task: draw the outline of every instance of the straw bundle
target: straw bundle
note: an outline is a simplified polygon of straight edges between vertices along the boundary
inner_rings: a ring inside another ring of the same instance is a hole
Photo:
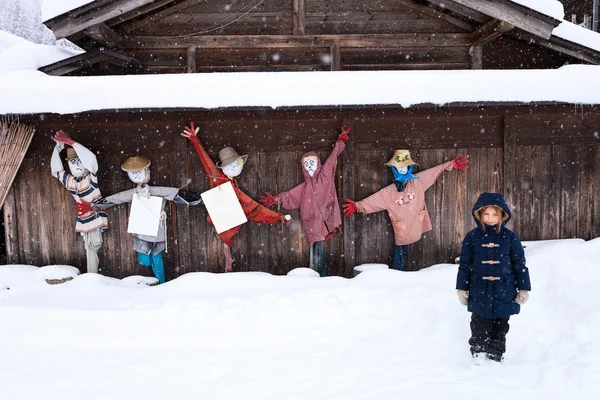
[[[32,140],[35,130],[34,128],[14,121],[4,119],[0,121],[0,208],[2,208],[4,202],[18,171]]]

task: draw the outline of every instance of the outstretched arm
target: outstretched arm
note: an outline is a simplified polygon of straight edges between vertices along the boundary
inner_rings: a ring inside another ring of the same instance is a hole
[[[96,158],[95,154],[88,149],[84,146],[70,138],[68,134],[62,130],[60,130],[55,134],[54,140],[58,143],[66,144],[72,146],[81,162],[84,167],[93,174],[97,174],[98,168],[97,158]]]
[[[341,154],[345,148],[345,142],[349,139],[349,135],[351,128],[345,129],[343,125],[339,128],[341,128],[342,133],[339,134],[334,147],[330,155],[325,162],[324,167],[326,168],[333,165],[335,169],[334,162],[339,154]]]
[[[467,168],[468,159],[460,154],[451,161],[444,163],[421,172],[416,174],[422,186],[423,190],[426,190],[434,184],[437,179],[442,173],[444,171],[450,171],[453,169],[466,170]]]
[[[182,136],[188,138],[191,142],[199,157],[206,174],[209,178],[210,186],[212,188],[225,182],[228,178],[217,167],[205,150],[197,137],[199,129],[194,127],[193,121],[188,128],[187,125],[181,135]]]

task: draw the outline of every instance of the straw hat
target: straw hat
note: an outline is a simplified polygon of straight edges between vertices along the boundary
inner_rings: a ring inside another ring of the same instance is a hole
[[[393,157],[386,163],[384,165],[392,167],[401,168],[406,166],[415,165],[417,164],[412,160],[409,150],[395,150]]]
[[[72,158],[78,158],[78,156],[73,147],[67,147],[67,154],[66,159],[68,160]]]
[[[129,158],[122,164],[121,169],[124,171],[129,172],[138,171],[149,167],[151,162],[147,158],[137,155]]]
[[[241,157],[245,164],[246,158],[247,160],[248,155],[239,155],[231,146],[227,146],[219,151],[219,157],[220,161],[217,163],[217,167],[221,169],[228,165],[232,163]]]

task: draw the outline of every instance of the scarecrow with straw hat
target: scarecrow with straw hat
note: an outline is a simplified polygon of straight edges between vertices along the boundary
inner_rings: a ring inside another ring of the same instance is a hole
[[[127,159],[120,168],[126,172],[130,180],[137,185],[134,189],[127,190],[98,200],[92,205],[84,202],[81,208],[91,208],[99,210],[109,208],[122,203],[131,203],[135,197],[145,199],[156,197],[175,202],[175,203],[190,206],[201,204],[202,200],[198,194],[177,188],[152,186],[148,185],[150,178],[150,160],[139,155]],[[151,267],[160,284],[165,282],[165,276],[162,252],[166,250],[166,213],[164,209],[164,200],[160,205],[160,210],[158,229],[156,235],[133,233],[134,240],[133,248],[137,253],[138,261],[142,266]]]
[[[264,224],[273,224],[281,222],[288,226],[291,221],[291,217],[268,209],[251,198],[240,189],[235,178],[240,175],[247,159],[248,155],[240,155],[230,146],[225,147],[219,151],[219,161],[215,164],[203,147],[197,136],[199,129],[194,127],[193,121],[189,127],[185,127],[181,135],[189,139],[196,151],[200,159],[202,165],[209,179],[211,189],[229,182],[232,184],[236,196],[247,219],[256,222]],[[233,238],[241,228],[241,224],[218,234],[219,238],[224,242],[224,247],[226,259],[225,271],[229,273],[232,269],[231,247]],[[209,214],[208,219],[212,224],[212,221]]]
[[[95,211],[91,209],[85,210],[80,209],[79,205],[83,202],[92,202],[102,197],[98,184],[97,174],[98,166],[96,156],[84,146],[70,138],[68,134],[60,129],[53,138],[56,143],[51,159],[51,167],[52,175],[58,179],[72,195],[76,202],[76,209],[77,213],[75,230],[83,237],[86,251],[87,267],[87,273],[99,273],[99,258],[97,253],[103,244],[102,233],[108,230],[108,224],[106,213],[101,211]],[[65,145],[72,146],[67,148],[67,161],[70,173],[66,172],[60,157],[60,152],[64,149]]]
[[[267,207],[276,204],[288,210],[299,209],[304,232],[310,244],[310,268],[318,272],[321,277],[327,276],[327,265],[325,259],[324,242],[340,231],[341,221],[340,209],[335,184],[335,172],[337,161],[337,157],[344,150],[351,128],[346,129],[341,125],[341,132],[338,136],[332,152],[323,165],[316,152],[312,151],[306,153],[301,157],[300,162],[305,181],[290,190],[278,194],[274,197],[267,191],[259,200]]]
[[[394,177],[394,183],[384,188],[363,200],[356,202],[348,198],[342,207],[345,215],[351,216],[356,212],[367,214],[385,210],[388,212],[394,230],[395,242],[393,253],[392,269],[406,271],[407,246],[418,241],[424,233],[431,230],[432,226],[425,202],[425,191],[434,184],[443,171],[449,171],[453,169],[466,170],[468,161],[466,157],[459,155],[451,161],[441,164],[413,175],[415,164],[408,150],[395,150],[393,157],[385,165],[391,167]]]

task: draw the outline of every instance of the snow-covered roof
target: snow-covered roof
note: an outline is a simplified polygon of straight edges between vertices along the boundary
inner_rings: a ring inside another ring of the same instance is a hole
[[[4,90],[0,100],[0,114],[57,113],[62,114],[104,109],[211,108],[295,107],[320,106],[318,107],[394,105],[405,107],[421,104],[478,103],[508,103],[552,102],[582,104],[600,104],[600,66],[573,65],[554,70],[460,70],[438,71],[373,71],[222,73],[81,77],[49,76],[37,71],[19,71],[0,73],[0,84]]]
[[[597,51],[600,51],[600,33],[598,33],[567,21],[563,21],[558,27],[554,28],[552,34],[563,39],[579,44]]]
[[[42,13],[42,21],[46,21],[87,4],[92,2],[96,0],[44,0],[41,5]]]
[[[35,44],[12,34],[0,30],[0,71],[36,69],[82,53],[78,51],[68,49],[60,46]]]
[[[560,1],[556,0],[510,0],[513,2],[529,8],[536,11],[559,20],[563,20],[564,16],[564,9],[563,5]]]

